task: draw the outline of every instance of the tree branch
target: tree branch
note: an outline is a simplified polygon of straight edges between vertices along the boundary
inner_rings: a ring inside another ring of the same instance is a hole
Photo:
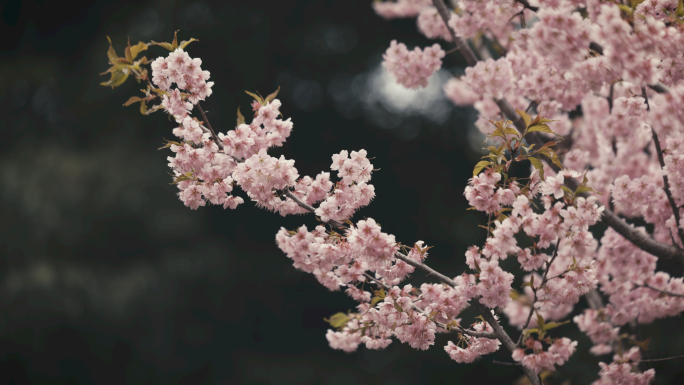
[[[678,355],[680,356],[675,356],[663,358],[655,359],[648,359],[636,361],[637,362],[654,362],[670,360],[675,359],[684,358],[684,355]]]
[[[536,12],[540,9],[538,7],[532,6],[529,4],[527,0],[515,0],[519,3],[524,6],[524,8],[528,9],[534,12]]]
[[[649,285],[645,283],[643,284],[639,284],[632,282],[633,285],[637,287],[641,287],[650,289],[661,293],[664,294],[675,297],[679,297],[684,298],[684,294],[678,294],[658,289]]]
[[[663,153],[658,136],[654,129],[651,127],[652,136],[660,166],[663,178],[664,184],[663,188],[665,192],[670,205],[673,212],[677,229],[677,233],[681,242],[684,244],[684,231],[680,226],[680,213],[672,195],[668,177],[663,170],[665,167]],[[650,111],[650,107],[645,88],[642,86],[642,94],[647,105],[647,111]],[[672,243],[676,246],[676,243]]]
[[[547,264],[539,289],[531,288],[534,292],[534,297],[533,302],[524,327],[523,326],[523,331],[528,327],[531,320],[531,317],[535,309],[534,305],[537,301],[537,290],[542,289],[545,284],[547,280],[548,273],[552,264],[557,257],[559,249],[559,245],[561,240],[560,236],[555,246],[554,254],[551,259]],[[521,333],[517,342],[516,345],[521,345],[524,333]]]
[[[492,332],[478,332],[473,330],[465,329],[461,326],[457,326],[456,329],[460,332],[474,337],[495,339],[498,337]],[[377,284],[384,288],[385,290],[389,291],[390,288],[380,281],[368,274],[364,272],[364,275],[368,278],[372,280]],[[445,330],[449,330],[449,325],[444,324],[440,322],[433,320],[435,324]],[[418,312],[429,317],[429,315],[425,313],[425,311],[415,305],[412,305],[412,308]]]
[[[203,118],[206,123],[209,130],[215,143],[216,143],[219,148],[219,149],[223,150],[224,146],[218,138],[216,134],[211,126],[205,113],[198,102],[197,106]]]

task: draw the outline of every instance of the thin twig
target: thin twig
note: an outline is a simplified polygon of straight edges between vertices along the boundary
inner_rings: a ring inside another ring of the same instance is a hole
[[[505,362],[503,362],[495,360],[493,360],[492,363],[496,364],[512,366],[519,366],[522,364],[518,362],[515,363]]]
[[[663,358],[653,359],[648,359],[636,361],[634,362],[654,362],[670,360],[675,359],[684,358],[684,355],[678,355],[680,356],[675,356]]]
[[[531,320],[532,315],[535,309],[534,305],[537,301],[537,291],[541,289],[547,281],[547,276],[549,271],[552,264],[555,260],[558,254],[561,238],[559,237],[555,247],[554,253],[551,260],[547,262],[547,266],[542,278],[542,282],[539,287],[539,289],[531,288],[534,292],[534,297],[533,302],[524,327],[523,326],[523,331],[528,327]],[[518,340],[516,345],[521,345],[524,333],[521,333]]]
[[[656,288],[649,285],[645,283],[643,284],[639,284],[632,282],[633,285],[637,287],[641,287],[650,289],[667,295],[671,296],[684,298],[684,294],[678,294]]]
[[[223,145],[217,136],[210,123],[204,111],[198,102],[197,106],[203,118],[206,123],[209,130],[215,143],[216,143],[219,148],[223,150]]]

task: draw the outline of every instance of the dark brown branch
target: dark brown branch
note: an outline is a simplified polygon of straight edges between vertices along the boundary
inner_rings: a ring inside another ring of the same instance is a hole
[[[676,247],[662,243],[656,241],[647,234],[638,230],[620,218],[614,213],[606,209],[603,213],[602,220],[605,223],[626,239],[641,249],[655,256],[684,263],[684,252]]]
[[[658,159],[661,167],[661,171],[663,175],[664,187],[663,187],[674,215],[677,229],[677,233],[681,242],[684,243],[684,231],[680,226],[680,213],[672,195],[668,177],[663,170],[665,167],[663,153],[658,136],[654,129],[651,127],[653,141],[655,146]],[[651,110],[645,88],[642,86],[642,94],[647,105],[647,110]],[[675,247],[678,244],[674,243]]]
[[[502,365],[516,366],[520,366],[522,364],[518,362],[511,363],[507,362],[503,362],[495,360],[493,360],[492,363]]]
[[[540,9],[538,7],[532,6],[529,4],[527,0],[515,0],[519,3],[524,6],[524,8],[528,9],[534,12],[536,12]]]
[[[223,150],[224,146],[223,145],[217,136],[210,123],[209,122],[207,117],[205,113],[198,102],[197,106],[211,134],[214,141],[221,150]]]
[[[461,54],[464,58],[468,66],[474,66],[478,61],[474,53],[466,43],[456,36],[454,31],[449,25],[450,13],[445,4],[443,0],[433,0],[433,4],[437,9],[449,32],[456,47]]]

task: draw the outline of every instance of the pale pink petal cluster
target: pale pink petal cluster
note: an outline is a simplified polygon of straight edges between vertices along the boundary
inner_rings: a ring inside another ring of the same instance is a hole
[[[460,38],[469,38],[474,37],[481,31],[485,32],[488,37],[493,37],[500,41],[505,41],[504,37],[515,29],[509,22],[513,18],[524,8],[519,3],[500,0],[483,1],[477,0],[463,0],[458,3],[459,13],[452,16],[449,22],[449,24]]]
[[[394,39],[387,50],[383,55],[383,60],[382,64],[386,70],[390,72],[398,82],[408,89],[426,88],[428,84],[428,80],[442,65],[442,59],[446,53],[440,48],[439,44],[435,44],[422,50],[416,46],[411,52],[403,43],[398,43]]]
[[[550,345],[547,350],[543,350],[543,346],[541,342],[530,338],[526,341],[526,349],[517,348],[512,355],[513,360],[521,362],[523,366],[532,369],[535,373],[539,373],[543,370],[556,371],[556,365],[563,365],[575,351],[577,345],[577,341],[572,341],[565,337],[554,340]],[[526,354],[527,349],[532,349],[533,353]]]
[[[456,345],[451,341],[448,341],[447,346],[444,347],[445,351],[449,354],[450,358],[459,363],[470,363],[484,355],[489,354],[498,350],[501,343],[498,339],[494,339],[466,336],[458,343],[466,346],[464,347]],[[473,326],[473,330],[480,332],[493,332],[492,326],[484,322],[479,322]]]
[[[478,62],[476,66],[466,68],[465,75],[462,80],[470,89],[477,90],[477,94],[498,99],[502,98],[513,88],[513,75],[510,62],[505,57],[497,60],[490,59]]]
[[[421,9],[417,19],[417,24],[419,31],[429,39],[436,39],[440,38],[448,42],[452,41],[451,35],[447,27],[444,23],[440,15],[435,7],[426,7]]]
[[[432,6],[432,0],[398,0],[396,1],[373,1],[372,6],[378,15],[386,19],[416,17],[423,8]]]
[[[201,59],[197,58],[191,58],[183,49],[179,48],[169,54],[166,58],[160,57],[155,60],[152,64],[152,80],[161,90],[168,91],[174,83],[181,89],[187,93],[187,100],[193,104],[196,104],[212,94],[212,87],[215,82],[206,82],[210,77],[210,73],[201,69]]]

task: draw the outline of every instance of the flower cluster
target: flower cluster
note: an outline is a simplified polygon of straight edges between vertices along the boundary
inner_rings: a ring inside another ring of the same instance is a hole
[[[275,99],[263,106],[257,102],[256,107],[257,108],[255,118],[251,124],[241,124],[234,130],[228,131],[226,135],[219,133],[218,136],[229,153],[238,158],[246,158],[264,149],[282,146],[285,141],[289,136],[293,128],[293,124],[290,119],[284,120],[279,118],[281,103],[279,99]]]
[[[445,25],[435,7],[425,7],[420,12],[417,19],[417,23],[419,31],[429,38],[434,39],[440,38],[448,42],[452,41],[451,35],[446,25]]]
[[[608,320],[604,311],[590,309],[586,309],[583,314],[575,316],[573,320],[578,326],[578,328],[588,336],[594,344],[590,351],[592,354],[601,355],[612,352],[611,344],[618,340],[619,328],[614,325]]]
[[[639,249],[610,228],[601,240],[601,246],[597,256],[599,281],[604,292],[609,295],[610,302],[606,309],[606,314],[613,324],[621,326],[632,320],[642,323],[649,323],[658,318],[673,316],[684,311],[684,298],[675,296],[663,295],[660,290],[677,294],[684,294],[684,288],[683,279],[670,277],[667,273],[655,271],[657,258]]]
[[[372,5],[377,14],[386,19],[401,18],[414,17],[418,15],[420,11],[426,7],[430,7],[432,3],[431,0],[397,0],[396,2],[384,1],[386,2],[378,1],[373,2]]]
[[[428,80],[442,65],[441,59],[445,56],[445,52],[436,44],[423,50],[417,47],[410,52],[403,43],[398,43],[394,39],[387,50],[383,55],[383,65],[389,72],[393,74],[397,81],[409,89],[424,88],[428,86]]]
[[[543,344],[538,340],[532,338],[528,338],[525,343],[526,349],[517,348],[513,353],[512,358],[516,361],[521,362],[523,366],[530,368],[536,373],[540,373],[543,370],[555,371],[555,365],[563,365],[575,351],[577,345],[577,341],[573,341],[564,337],[552,341],[548,340],[542,341],[550,345],[547,350],[543,350]],[[533,350],[533,353],[525,354],[528,349]]]
[[[368,205],[375,196],[374,186],[367,183],[370,179],[373,166],[366,157],[367,153],[365,150],[351,152],[351,158],[348,158],[348,151],[344,150],[339,154],[333,155],[331,169],[338,172],[338,176],[343,180],[335,186],[333,193],[324,200],[316,210],[316,214],[325,222],[332,220],[341,221],[350,218],[358,208]]]
[[[301,178],[292,160],[268,155],[268,148],[282,145],[292,132],[293,122],[281,119],[281,103],[275,96],[255,97],[251,124],[240,117],[236,129],[215,135],[208,124],[190,116],[193,107],[212,93],[209,72],[201,70],[201,62],[180,49],[152,62],[152,78],[163,107],[179,124],[172,132],[181,140],[167,145],[175,155],[168,158],[183,203],[194,210],[209,203],[233,209],[244,200],[231,194],[237,185],[259,206],[283,215],[313,212],[323,224],[310,231],[303,225],[295,231],[279,230],[275,241],[297,269],[311,273],[329,290],[343,290],[358,303],[356,312],[336,315],[326,336],[332,348],[353,352],[361,343],[370,349],[383,349],[395,338],[421,351],[435,344],[436,332],[453,332],[444,349],[453,360],[465,364],[499,349],[502,333],[493,309],[500,309],[522,333],[520,348],[513,349],[511,357],[529,372],[551,371],[566,363],[578,344],[566,337],[551,338],[546,331],[562,325],[582,296],[592,291],[591,308],[574,317],[575,324],[591,338],[593,355],[610,354],[622,342],[620,328],[629,323],[647,323],[684,312],[684,279],[658,270],[657,249],[639,246],[639,236],[666,249],[682,246],[680,217],[684,217],[684,73],[682,15],[675,0],[650,0],[628,7],[598,0],[543,0],[530,2],[461,0],[446,25],[431,0],[374,1],[374,10],[384,18],[417,17],[418,30],[431,39],[453,40],[448,24],[460,39],[472,38],[481,61],[466,68],[464,76],[445,84],[445,95],[458,106],[473,105],[479,114],[476,125],[493,145],[463,192],[471,207],[488,215],[486,242],[468,248],[464,259],[470,270],[451,280],[424,265],[429,247],[419,240],[412,247],[402,246],[372,218],[352,221],[352,216],[376,197],[375,187],[368,183],[374,170],[365,150],[335,153],[330,168],[340,180],[333,182],[329,171]],[[435,71],[440,70],[445,53],[439,45],[411,50],[394,40],[383,56],[383,65],[401,85],[410,89],[424,88]],[[655,371],[636,372],[636,365],[641,359],[638,345],[602,364],[597,384],[645,384],[652,380]],[[609,221],[622,221],[617,215],[643,219],[649,229],[608,228],[598,241],[589,230],[605,213]],[[439,276],[443,283],[398,286],[418,268]],[[471,303],[488,317],[465,330],[457,317]],[[500,263],[513,255],[524,274],[522,292],[513,291],[514,276]],[[512,177],[511,164],[526,160],[532,164],[525,178]],[[565,138],[564,149],[556,151],[557,137]],[[498,52],[492,60],[487,42]],[[453,42],[463,50],[468,42]],[[527,112],[537,110],[535,120]]]
[[[207,82],[210,76],[209,71],[202,71],[201,66],[202,60],[198,58],[191,58],[183,49],[179,48],[169,54],[166,58],[160,57],[155,60],[152,64],[153,76],[152,81],[161,89],[166,91],[170,90],[171,86],[175,83],[179,89],[185,90],[187,94],[187,100],[195,104],[211,95],[214,82]]]
[[[481,31],[485,31],[487,37],[495,38],[500,40],[513,30],[513,26],[508,22],[512,19],[521,11],[522,6],[516,2],[512,2],[501,0],[488,1],[470,0],[464,0],[459,2],[459,13],[452,15],[449,24],[460,38],[469,38],[474,37]]]
[[[483,355],[489,354],[498,350],[501,343],[498,339],[492,339],[480,337],[466,336],[462,337],[459,343],[465,345],[465,348],[455,345],[452,341],[448,341],[448,344],[444,348],[447,353],[454,361],[461,363],[471,363]],[[473,329],[478,332],[493,332],[492,326],[485,322],[479,322],[474,325]]]
[[[615,384],[636,385],[647,385],[651,383],[655,375],[655,369],[650,369],[640,373],[636,368],[637,364],[641,359],[641,355],[638,347],[633,347],[628,351],[623,353],[621,356],[617,354],[613,357],[614,362],[609,365],[602,362],[599,365],[601,369],[599,374],[601,378],[592,384],[597,385],[611,385]]]
[[[513,85],[511,81],[512,77],[512,71],[510,62],[505,57],[497,60],[489,59],[483,62],[479,62],[475,67],[470,67],[466,68],[466,75],[462,79],[471,90],[478,90],[480,94],[500,99],[511,90]]]

